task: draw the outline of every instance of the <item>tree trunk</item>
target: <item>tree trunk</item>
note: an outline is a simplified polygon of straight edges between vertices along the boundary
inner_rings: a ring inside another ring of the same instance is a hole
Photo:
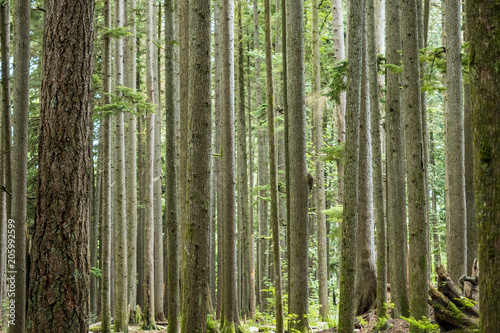
[[[328,292],[327,261],[326,241],[327,237],[326,230],[326,215],[322,212],[326,209],[325,204],[325,176],[324,163],[321,157],[323,146],[323,107],[318,100],[313,106],[313,122],[315,137],[313,138],[315,148],[316,196],[317,194],[316,207],[317,229],[318,259],[317,272],[319,287],[318,292],[319,296],[320,312],[322,320],[326,320],[329,312]],[[313,78],[313,93],[319,100],[321,93],[320,60],[319,18],[318,0],[313,0],[311,4],[312,6],[312,28],[313,58],[312,74]]]
[[[346,111],[346,141],[345,156],[346,168],[345,179],[346,189],[343,216],[341,244],[341,268],[339,318],[339,332],[343,333],[352,332],[354,324],[355,294],[351,284],[355,279],[356,271],[356,260],[358,213],[357,208],[358,204],[359,156],[359,137],[361,89],[362,61],[362,39],[363,33],[365,0],[353,0],[350,4],[348,26],[349,31],[348,48],[349,69],[348,67],[346,103],[348,107]]]
[[[190,2],[189,19],[190,34],[189,71],[189,103],[189,112],[192,116],[189,128],[189,170],[187,179],[188,191],[187,223],[184,236],[185,258],[183,275],[187,277],[183,283],[183,308],[181,332],[206,332],[207,314],[208,308],[210,271],[209,273],[210,225],[211,221],[210,202],[210,189],[211,181],[210,177],[211,145],[211,118],[210,45],[211,39],[210,0]]]
[[[165,143],[166,149],[166,161],[165,226],[164,250],[167,250],[167,257],[164,258],[167,264],[166,269],[167,275],[166,281],[165,300],[168,306],[164,309],[168,315],[168,333],[178,333],[180,328],[179,315],[179,280],[180,276],[179,257],[180,252],[179,249],[180,227],[178,216],[178,191],[176,157],[178,153],[176,142],[176,122],[180,116],[178,99],[179,93],[179,77],[178,73],[179,65],[179,50],[177,45],[173,41],[177,40],[179,35],[178,24],[176,19],[178,10],[178,2],[171,0],[165,1],[165,20],[166,24],[165,28],[166,54],[165,61],[166,77],[171,79],[166,80],[166,139]]]
[[[386,117],[387,131],[386,144],[387,176],[387,197],[387,223],[389,250],[389,256],[391,291],[391,302],[395,304],[392,317],[409,316],[409,306],[406,282],[407,278],[406,262],[407,254],[406,194],[405,189],[405,169],[404,158],[403,117],[400,105],[400,74],[388,69],[386,73],[387,86],[386,95]],[[387,64],[400,66],[400,54],[396,51],[401,48],[400,25],[400,0],[389,0],[386,5],[386,34],[387,38],[386,49]]]
[[[276,333],[284,333],[284,328],[282,286],[281,266],[280,237],[278,207],[277,152],[276,147],[275,120],[275,112],[273,102],[274,97],[273,82],[273,67],[271,43],[271,15],[270,0],[264,0],[265,14],[266,65],[267,89],[267,116],[268,128],[269,150],[269,159],[270,167],[269,171],[270,177],[271,213],[270,223],[272,227],[273,242],[274,274],[275,301]]]
[[[36,219],[33,244],[30,287],[29,318],[28,330],[32,332],[47,331],[79,332],[88,330],[89,320],[89,260],[88,256],[89,204],[91,199],[88,192],[88,185],[90,181],[90,138],[92,117],[91,104],[91,85],[92,79],[94,1],[76,4],[65,1],[46,1],[47,19],[45,34],[46,39],[41,94],[39,165]],[[16,328],[23,332],[25,327],[16,319]]]
[[[308,179],[306,163],[306,141],[305,134],[306,114],[305,110],[304,43],[304,17],[302,1],[288,1],[287,6],[287,66],[287,76],[292,79],[288,83],[288,112],[290,112],[288,122],[289,159],[290,165],[289,174],[290,186],[290,217],[288,221],[290,228],[289,238],[290,240],[289,255],[290,278],[289,283],[289,314],[296,315],[296,322],[292,324],[292,328],[301,332],[308,332],[308,322],[307,318],[308,308],[308,256],[309,234],[308,209]]]
[[[479,266],[481,270],[479,282],[479,291],[481,308],[480,325],[480,332],[493,332],[500,331],[500,287],[500,254],[498,250],[500,235],[500,207],[499,203],[500,173],[500,160],[498,151],[500,136],[500,98],[498,88],[500,84],[500,78],[498,74],[498,54],[500,54],[500,27],[489,22],[498,22],[500,15],[500,9],[497,2],[488,0],[473,2],[467,2],[467,23],[470,34],[470,52],[471,94],[474,130],[474,159],[476,206],[476,220],[478,224],[479,246]]]
[[[446,148],[448,157],[446,167],[449,183],[447,187],[449,191],[449,203],[446,208],[449,214],[447,238],[446,242],[448,255],[447,268],[453,281],[466,273],[467,251],[465,196],[465,176],[464,153],[464,129],[462,69],[461,52],[461,8],[460,1],[454,0],[446,0],[446,28],[447,92],[449,97],[448,102],[448,114],[446,118]]]
[[[12,126],[11,115],[11,100],[10,77],[10,0],[2,2],[1,6],[0,20],[1,30],[1,52],[2,74],[2,118],[3,122],[2,124],[3,134],[1,138],[3,143],[4,159],[3,166],[5,174],[5,182],[3,183],[8,191],[12,194],[12,175],[11,171],[12,163],[12,153],[11,149],[12,143],[11,130]],[[6,208],[7,218],[11,216],[11,206],[12,196],[7,194],[6,201]]]
[[[355,313],[357,316],[363,314],[369,310],[376,300],[377,288],[377,281],[375,255],[375,249],[374,230],[375,224],[373,210],[373,190],[372,167],[371,136],[370,109],[368,73],[367,52],[367,39],[363,37],[361,92],[360,121],[359,144],[359,175],[358,212],[359,216],[358,225],[358,234],[356,271],[357,269],[355,286],[357,295],[356,296]]]
[[[137,187],[137,117],[133,114],[126,114],[126,120],[127,124],[126,131],[126,175],[127,209],[127,219],[128,223],[127,230],[127,260],[128,270],[127,274],[128,280],[128,304],[133,312],[137,303],[137,233],[138,214]],[[127,38],[127,51],[126,66],[129,70],[125,71],[127,78],[126,83],[133,91],[137,91],[136,80],[136,75],[137,65],[136,60],[137,56],[136,35],[137,31],[136,14],[136,0],[130,0],[130,7],[128,19],[130,26],[130,31],[132,35]]]
[[[384,12],[380,13],[381,7],[385,7],[385,0],[367,0],[367,55],[369,83],[369,93],[372,157],[373,172],[372,176],[373,180],[373,202],[375,225],[377,232],[377,256],[376,260],[377,292],[377,317],[382,318],[387,316],[387,310],[385,305],[387,302],[387,248],[385,214],[384,208],[383,185],[381,134],[379,99],[377,60],[377,47],[381,47],[381,52],[384,52],[385,45],[382,38],[378,38],[377,34],[384,35],[383,30],[378,24],[377,19],[385,23],[384,16]]]
[[[401,35],[406,37],[402,39],[403,63],[403,89],[402,98],[404,114],[406,163],[407,174],[409,233],[409,269],[411,273],[409,277],[410,287],[410,315],[416,318],[429,317],[427,302],[428,280],[429,276],[428,269],[428,224],[425,216],[427,208],[424,163],[425,165],[422,130],[420,84],[420,68],[419,59],[417,13],[417,0],[403,2],[401,13]],[[410,332],[421,332],[413,324],[410,328]]]
[[[13,129],[12,162],[12,170],[16,170],[12,175],[12,190],[11,215],[15,223],[15,256],[14,273],[9,274],[7,278],[14,278],[16,287],[15,298],[15,324],[10,331],[15,333],[24,332],[26,325],[26,286],[27,282],[26,261],[26,241],[27,185],[28,133],[29,103],[29,80],[30,58],[30,1],[24,0],[17,0],[15,4],[16,25],[14,27],[14,70],[13,75],[16,79],[14,83],[14,100]],[[84,237],[89,237],[86,233]]]

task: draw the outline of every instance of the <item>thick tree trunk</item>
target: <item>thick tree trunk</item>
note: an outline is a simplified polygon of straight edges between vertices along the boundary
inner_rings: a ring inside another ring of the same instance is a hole
[[[428,269],[428,226],[426,216],[426,190],[424,165],[425,163],[423,143],[421,111],[420,74],[417,15],[417,0],[402,2],[401,18],[402,36],[406,36],[402,39],[403,63],[403,88],[402,99],[404,112],[405,142],[408,196],[409,240],[409,268],[410,274],[409,278],[410,286],[410,315],[416,318],[429,317],[427,302],[428,280],[429,276]],[[413,324],[410,328],[411,332],[420,332]]]
[[[211,40],[210,31],[210,0],[203,0],[190,3],[189,17],[190,37],[189,81],[193,83],[189,87],[189,112],[192,116],[189,128],[189,143],[190,151],[188,159],[189,171],[187,179],[188,191],[187,224],[185,228],[184,243],[186,251],[183,275],[187,277],[183,283],[183,308],[181,332],[206,332],[206,325],[209,297],[209,271],[210,225],[211,221],[210,202],[210,189],[211,181],[210,177],[211,145],[211,119],[210,44]]]
[[[358,216],[358,209],[359,151],[359,136],[361,92],[361,82],[360,78],[362,74],[362,41],[364,21],[365,0],[353,0],[350,4],[348,24],[349,33],[348,44],[348,57],[350,64],[348,69],[346,103],[347,107],[346,114],[346,143],[345,154],[346,170],[345,179],[346,189],[343,216],[341,244],[341,268],[339,318],[339,333],[351,333],[354,325],[355,295],[354,289],[351,284],[355,279],[356,271],[356,259]]]
[[[370,109],[368,73],[367,52],[367,38],[363,37],[361,92],[360,121],[359,144],[359,175],[358,212],[359,216],[358,225],[358,241],[357,245],[356,280],[355,284],[356,294],[355,315],[361,315],[369,310],[376,300],[377,288],[377,281],[375,255],[375,249],[374,230],[375,224],[373,208],[373,190],[372,167],[371,136]]]
[[[407,238],[406,205],[404,152],[403,123],[403,117],[400,105],[400,75],[388,69],[386,73],[387,84],[386,95],[386,119],[387,129],[386,144],[387,176],[387,202],[387,223],[389,250],[389,256],[391,291],[391,302],[395,304],[393,312],[394,319],[400,316],[409,316],[409,305],[406,282],[407,278],[406,262],[407,254]],[[400,66],[400,54],[396,51],[401,48],[400,25],[400,0],[389,0],[386,5],[386,34],[387,38],[386,49],[387,64]]]
[[[497,1],[486,0],[474,2],[470,1],[466,2],[468,31],[470,32],[470,50],[471,93],[474,133],[474,161],[476,204],[476,220],[478,224],[479,246],[480,287],[479,291],[481,308],[480,321],[480,332],[495,332],[500,331],[500,259],[499,245],[500,233],[500,155],[498,151],[500,144],[500,97],[498,88],[500,84],[500,77],[498,73],[498,56],[500,52],[500,26],[491,24],[491,22],[498,22],[500,18],[500,8]]]
[[[26,233],[27,193],[28,137],[29,99],[30,40],[30,1],[24,0],[15,1],[16,24],[14,28],[14,60],[15,58],[13,77],[16,78],[13,91],[14,99],[14,107],[16,111],[13,116],[12,171],[12,191],[11,216],[15,223],[15,255],[14,274],[9,274],[7,278],[14,278],[16,287],[15,298],[15,326],[10,326],[13,333],[24,332],[26,325],[26,286],[27,282],[26,261]],[[83,237],[89,237],[86,233]]]
[[[377,34],[384,36],[383,27],[379,27],[385,23],[383,10],[385,10],[385,0],[367,0],[367,58],[369,75],[369,91],[370,109],[372,158],[373,172],[372,176],[373,180],[373,202],[375,225],[377,232],[377,255],[376,259],[377,285],[377,318],[387,317],[387,311],[385,305],[387,301],[387,247],[385,215],[383,191],[383,180],[380,117],[377,60],[377,47],[381,47],[380,53],[384,52],[385,45],[382,38],[378,38]]]
[[[309,234],[308,209],[308,179],[306,163],[306,144],[305,131],[306,115],[305,111],[304,42],[304,17],[302,1],[288,1],[287,6],[287,71],[287,75],[290,80],[288,84],[288,106],[289,118],[288,125],[289,157],[290,167],[289,171],[290,189],[290,217],[288,221],[290,228],[289,238],[290,242],[289,253],[290,259],[289,263],[290,273],[289,313],[297,316],[296,322],[291,327],[301,332],[308,332],[308,322],[307,318],[308,308],[308,256]]]
[[[449,183],[447,187],[449,191],[449,200],[446,209],[449,214],[447,221],[447,251],[448,255],[447,268],[452,279],[456,280],[462,275],[466,273],[467,251],[465,198],[464,132],[463,95],[461,49],[461,6],[459,0],[446,0],[446,34],[447,82],[448,102],[448,114],[446,118],[446,145],[447,155],[446,172],[448,176]]]
[[[30,298],[28,311],[30,320],[28,327],[29,332],[51,331],[78,332],[87,331],[89,323],[89,285],[88,228],[90,199],[88,191],[90,163],[91,103],[91,85],[94,35],[93,31],[94,1],[76,4],[69,1],[50,1],[46,1],[47,21],[45,32],[46,46],[44,52],[44,63],[41,95],[39,165],[36,219],[33,243],[30,288]],[[16,319],[16,326],[23,332],[25,327]]]

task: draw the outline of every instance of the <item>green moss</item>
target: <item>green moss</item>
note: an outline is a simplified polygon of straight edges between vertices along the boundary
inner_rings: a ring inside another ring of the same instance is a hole
[[[225,321],[223,324],[222,328],[221,333],[236,333],[234,325],[234,323]]]

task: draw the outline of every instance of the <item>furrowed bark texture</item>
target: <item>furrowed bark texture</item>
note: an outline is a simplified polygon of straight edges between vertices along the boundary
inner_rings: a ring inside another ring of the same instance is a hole
[[[479,280],[480,308],[480,332],[493,332],[500,331],[500,278],[500,211],[500,106],[500,98],[499,94],[500,78],[498,65],[500,50],[500,26],[492,23],[500,21],[500,8],[497,1],[490,0],[467,2],[467,22],[470,35],[470,71],[472,79],[471,89],[474,135],[474,160],[476,203],[476,219],[478,223],[479,247],[479,261],[480,275]]]
[[[90,181],[90,170],[91,92],[94,33],[94,2],[50,1],[46,2],[47,22],[44,34],[46,38],[41,95],[39,165],[36,219],[33,243],[28,315],[30,319],[27,326],[29,332],[83,332],[88,330],[89,320],[89,258],[88,254],[89,202],[88,185]]]
[[[346,115],[345,180],[345,200],[343,214],[341,245],[341,270],[339,316],[339,333],[352,333],[354,324],[355,294],[352,284],[356,276],[356,257],[358,218],[358,211],[359,149],[359,131],[360,119],[361,87],[362,63],[362,42],[365,4],[365,0],[355,0],[350,3],[348,27],[349,31],[348,46],[348,54],[349,64],[347,80],[346,107]]]
[[[395,305],[393,312],[393,317],[398,319],[400,315],[409,316],[409,302],[406,284],[407,278],[406,262],[407,254],[406,194],[405,185],[405,162],[404,158],[403,117],[400,104],[400,75],[388,69],[386,73],[387,82],[386,103],[386,120],[387,128],[386,145],[387,175],[391,175],[387,179],[387,223],[389,250],[389,256],[391,291],[391,300]],[[386,34],[387,38],[386,51],[387,63],[399,66],[401,57],[397,50],[401,50],[399,0],[388,0],[386,6]]]
[[[303,2],[299,1],[289,0],[287,4],[287,49],[288,102],[289,121],[288,126],[289,155],[290,169],[289,173],[290,189],[290,218],[288,222],[290,226],[290,245],[289,252],[290,260],[289,264],[290,272],[289,314],[296,315],[296,323],[291,326],[300,332],[308,332],[308,322],[307,318],[308,308],[308,252],[309,232],[308,209],[308,182],[306,162],[306,119],[305,106],[304,25]]]
[[[202,333],[206,332],[210,273],[209,264],[211,211],[210,210],[210,187],[211,179],[210,175],[211,155],[211,91],[210,44],[211,40],[210,29],[210,0],[203,0],[190,3],[189,19],[190,35],[189,81],[193,83],[189,87],[189,111],[192,116],[189,127],[189,143],[190,151],[188,159],[189,168],[187,180],[188,186],[188,196],[187,223],[185,227],[185,258],[183,275],[187,277],[183,282],[183,309],[181,331],[185,332]]]

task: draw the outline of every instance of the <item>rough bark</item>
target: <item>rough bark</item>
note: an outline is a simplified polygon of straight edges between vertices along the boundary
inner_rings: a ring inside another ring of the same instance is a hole
[[[355,283],[356,295],[355,314],[358,316],[368,311],[375,302],[377,293],[377,285],[374,232],[375,224],[373,206],[373,189],[372,166],[370,107],[368,74],[367,51],[367,39],[363,36],[361,91],[360,121],[359,140],[359,161],[358,212],[359,216],[358,225],[358,234],[356,270],[357,271]]]
[[[189,82],[193,82],[189,87],[189,112],[192,116],[189,127],[189,143],[190,151],[188,159],[189,168],[187,180],[188,190],[187,226],[185,226],[184,243],[186,255],[183,265],[184,269],[183,275],[190,278],[183,280],[183,309],[181,331],[186,332],[206,332],[209,291],[209,273],[210,224],[211,220],[210,202],[211,128],[211,84],[210,51],[211,33],[210,0],[190,2],[189,19],[190,34],[189,71]]]
[[[479,282],[479,290],[481,307],[480,320],[480,332],[491,332],[500,331],[500,278],[500,254],[499,250],[500,228],[500,207],[499,203],[500,185],[500,154],[498,150],[500,146],[500,98],[498,88],[500,84],[500,77],[498,73],[498,56],[500,52],[500,27],[490,22],[498,22],[500,15],[500,9],[497,2],[489,0],[467,3],[467,22],[470,35],[470,52],[471,56],[469,64],[471,76],[471,93],[474,135],[474,162],[476,202],[476,220],[478,224],[479,246],[479,266],[481,270]]]
[[[317,273],[319,285],[318,294],[319,294],[320,314],[323,320],[326,320],[329,310],[328,293],[326,231],[326,217],[324,213],[325,208],[325,167],[321,157],[323,146],[323,106],[317,101],[313,106],[314,145],[315,147],[315,167],[316,193],[317,197],[316,204],[317,233],[318,255],[318,260]],[[321,93],[320,60],[319,18],[318,0],[313,0],[311,4],[312,8],[312,39],[313,47],[312,54],[313,62],[312,66],[313,86],[312,92],[319,98]]]
[[[12,153],[11,149],[12,143],[11,131],[7,129],[12,129],[11,110],[11,100],[10,77],[10,1],[6,1],[1,4],[0,22],[1,28],[1,52],[2,74],[2,125],[3,133],[1,138],[3,145],[3,154],[4,158],[2,166],[4,169],[5,175],[5,179],[2,183],[11,194],[12,192],[12,175],[11,171],[12,161]],[[7,217],[11,216],[11,202],[12,198],[9,194],[6,198],[6,206]]]
[[[127,331],[128,320],[127,283],[127,231],[126,208],[125,160],[125,143],[124,112],[119,112],[114,115],[115,146],[114,151],[116,163],[114,167],[115,173],[115,213],[114,230],[115,236],[114,251],[115,267],[114,265],[115,287],[115,329],[118,331]],[[124,37],[115,40],[115,84],[118,86],[124,86]],[[124,27],[124,0],[115,0],[115,13],[116,27]],[[121,95],[117,90],[114,94]]]
[[[287,48],[288,103],[289,120],[288,124],[289,158],[290,165],[289,174],[290,200],[290,217],[288,221],[290,227],[289,240],[294,245],[289,247],[290,286],[289,301],[289,313],[297,316],[296,323],[292,324],[292,328],[302,332],[308,332],[308,322],[307,318],[308,306],[308,251],[309,233],[308,210],[308,184],[306,162],[306,150],[305,125],[306,121],[305,106],[305,95],[304,58],[305,54],[304,45],[304,17],[302,1],[287,1],[287,36],[286,40]]]
[[[387,175],[391,175],[387,179],[387,223],[389,250],[389,256],[391,291],[391,300],[395,305],[393,312],[394,319],[400,316],[409,316],[409,307],[406,283],[407,279],[406,261],[407,255],[406,193],[405,188],[405,172],[404,155],[403,120],[400,103],[400,75],[388,69],[386,73],[387,82],[386,97],[386,124],[387,128],[386,145]],[[401,49],[400,24],[400,17],[399,13],[400,5],[400,0],[388,0],[386,7],[386,34],[387,38],[386,49],[387,64],[400,66],[400,56],[397,50]]]
[[[345,159],[346,166],[345,181],[346,189],[343,216],[341,244],[341,269],[339,315],[339,332],[345,333],[352,332],[354,324],[355,292],[351,285],[356,275],[356,257],[358,218],[357,208],[358,204],[359,156],[359,135],[361,94],[361,82],[360,78],[362,74],[362,37],[363,33],[365,0],[350,1],[348,28],[349,32],[348,45],[348,54],[349,64],[347,80],[346,107],[346,136]]]
[[[434,266],[441,264],[440,236],[437,229],[438,225],[437,197],[436,189],[431,185],[432,195],[432,208],[430,216],[430,227],[432,227],[432,231],[433,235],[432,236],[433,246],[432,251],[434,259]],[[430,139],[429,146],[429,160],[430,164],[434,167],[435,163],[434,154],[434,135],[432,130],[429,135]]]
[[[370,117],[371,133],[372,161],[373,171],[372,175],[373,183],[373,202],[375,225],[377,232],[377,241],[376,245],[377,251],[376,263],[377,281],[377,318],[387,317],[387,311],[384,305],[387,301],[387,247],[385,215],[383,189],[382,151],[381,146],[381,134],[378,80],[377,47],[383,46],[380,53],[384,52],[385,44],[381,43],[376,34],[386,35],[380,31],[377,19],[385,23],[383,18],[385,13],[380,13],[381,7],[385,7],[385,0],[380,0],[376,2],[373,0],[367,0],[367,55],[369,83]]]
[[[165,301],[167,305],[164,309],[168,315],[168,324],[167,329],[169,333],[178,333],[180,328],[179,315],[179,279],[180,275],[179,258],[180,253],[179,249],[180,227],[178,216],[177,194],[178,190],[176,156],[177,156],[176,133],[176,121],[179,117],[179,104],[177,99],[179,91],[179,77],[178,72],[179,50],[178,45],[174,43],[178,38],[178,24],[176,21],[176,13],[178,9],[178,2],[173,0],[169,0],[165,2],[165,35],[166,47],[165,58],[166,84],[165,88],[166,92],[166,139],[165,143],[166,151],[166,168],[165,172],[166,176],[165,211],[165,231],[164,246],[167,251],[167,256],[165,259],[167,276],[166,281]]]
[[[461,5],[459,0],[446,0],[446,28],[447,92],[449,97],[446,122],[446,142],[445,147],[448,156],[445,170],[448,175],[448,182],[449,199],[446,209],[449,214],[447,221],[447,251],[448,255],[447,268],[453,281],[466,273],[467,251],[465,196],[464,127],[463,122],[464,118],[461,49]]]
[[[13,116],[12,171],[12,190],[11,215],[15,223],[15,259],[14,268],[15,274],[10,274],[9,278],[14,278],[16,287],[15,298],[15,326],[10,327],[12,332],[24,332],[26,325],[26,285],[27,281],[26,262],[26,243],[27,183],[28,135],[29,101],[29,80],[30,58],[30,1],[24,0],[15,1],[16,24],[14,28],[14,66],[13,77],[16,78],[13,89],[14,102],[13,106],[16,111]]]
[[[125,137],[126,143],[126,182],[127,204],[127,219],[128,223],[127,230],[127,260],[128,270],[127,274],[128,280],[128,304],[132,310],[135,310],[137,302],[137,225],[138,221],[137,204],[137,116],[130,113],[126,115],[126,133]],[[136,36],[137,31],[136,14],[136,0],[130,0],[130,9],[127,15],[130,27],[131,36],[127,37],[127,56],[125,65],[128,70],[126,72],[126,84],[135,92],[137,88],[136,83],[136,76],[137,64],[136,59],[137,55]]]
[[[401,11],[402,48],[403,54],[403,90],[402,97],[404,115],[406,161],[408,193],[407,191],[409,227],[409,268],[410,274],[409,278],[410,286],[410,315],[416,318],[429,317],[427,301],[428,280],[429,276],[428,269],[428,224],[425,216],[427,208],[424,163],[425,165],[422,130],[420,84],[420,73],[417,20],[417,1],[404,1]],[[411,332],[421,332],[413,324],[410,328]]]
[[[277,157],[275,126],[275,113],[273,101],[274,97],[273,78],[273,67],[271,43],[271,15],[270,0],[264,0],[265,14],[266,66],[267,88],[267,115],[269,148],[269,164],[271,207],[270,223],[272,227],[273,247],[273,257],[275,300],[276,332],[280,333],[284,333],[284,322],[282,288],[280,241],[278,202]]]
[[[90,181],[91,159],[90,155],[91,111],[91,92],[94,31],[93,25],[94,1],[75,4],[70,1],[50,1],[46,3],[47,22],[44,34],[46,40],[41,94],[39,164],[36,219],[32,253],[32,258],[27,328],[29,332],[50,331],[80,332],[87,331],[89,323],[89,259],[88,255],[89,203],[88,185]],[[16,326],[23,332],[25,328],[16,319]]]

